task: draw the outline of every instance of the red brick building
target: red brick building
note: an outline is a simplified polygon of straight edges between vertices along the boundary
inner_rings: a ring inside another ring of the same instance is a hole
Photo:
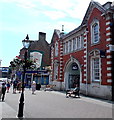
[[[78,84],[80,88],[81,93],[88,95],[99,97],[107,99],[111,99],[112,95],[112,52],[110,49],[110,45],[112,45],[112,31],[111,24],[113,24],[114,14],[114,5],[112,2],[108,2],[103,5],[102,5],[97,2],[91,1],[84,17],[80,26],[73,30],[67,34],[62,33],[58,30],[54,30],[54,31],[51,43],[51,65],[52,69],[51,76],[51,80],[52,84],[56,84],[56,88],[54,89],[61,89],[65,90],[67,89],[71,89],[75,87],[75,84]]]

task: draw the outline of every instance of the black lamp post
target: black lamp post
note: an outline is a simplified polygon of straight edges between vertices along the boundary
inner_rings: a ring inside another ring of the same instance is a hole
[[[23,45],[25,49],[24,57],[24,61],[25,61],[23,66],[23,70],[22,83],[22,90],[20,98],[19,108],[18,113],[18,118],[23,118],[23,114],[24,104],[24,82],[26,70],[27,62],[27,51],[30,44],[29,37],[27,33],[26,39],[22,40]]]

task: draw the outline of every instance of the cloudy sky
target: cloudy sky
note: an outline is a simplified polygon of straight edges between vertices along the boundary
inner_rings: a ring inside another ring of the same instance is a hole
[[[64,25],[64,30],[66,33],[69,32],[74,29],[80,25],[83,18],[90,2],[90,0],[0,0],[0,58],[2,61],[2,67],[7,66],[9,66],[10,61],[18,55],[19,55],[19,52],[22,47],[22,40],[27,36],[25,35],[29,34],[29,39],[34,40],[38,40],[38,33],[41,32],[45,32],[46,34],[46,40],[50,43],[54,29],[58,29],[60,30],[62,29],[62,25]],[[108,1],[106,0],[95,0],[97,1],[101,4],[103,4]],[[110,0],[111,2],[114,0]]]

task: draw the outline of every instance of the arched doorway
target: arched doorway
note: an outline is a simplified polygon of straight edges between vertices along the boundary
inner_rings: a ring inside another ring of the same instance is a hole
[[[70,60],[70,61],[66,63],[64,74],[65,88],[66,89],[71,89],[75,88],[75,87],[77,83],[80,88],[81,74],[81,68],[79,62],[75,59],[73,57],[73,60]]]

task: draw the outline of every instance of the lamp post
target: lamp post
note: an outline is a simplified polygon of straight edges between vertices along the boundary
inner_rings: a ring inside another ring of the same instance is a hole
[[[25,49],[24,58],[23,72],[22,81],[22,90],[20,98],[19,108],[18,113],[18,118],[23,118],[23,114],[24,104],[24,82],[26,70],[27,62],[27,51],[30,44],[29,37],[27,33],[26,39],[22,40],[23,45]]]

